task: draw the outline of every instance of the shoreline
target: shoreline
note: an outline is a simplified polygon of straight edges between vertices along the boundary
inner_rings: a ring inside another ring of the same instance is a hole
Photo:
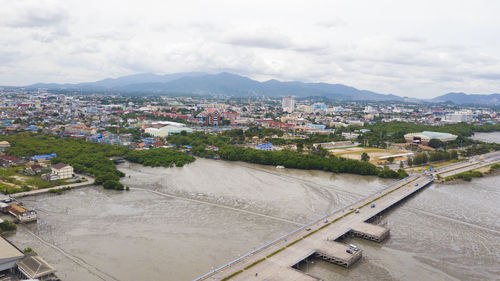
[[[500,168],[496,168],[498,169],[495,169],[491,172],[482,172],[481,171],[482,175],[481,177],[475,177],[470,180],[472,181],[467,181],[463,179],[457,178],[449,180],[444,180],[436,181],[436,183],[446,185],[454,185],[462,183],[469,183],[473,181],[474,179],[478,179],[483,178],[492,177],[500,175]],[[492,165],[488,166],[489,167]]]

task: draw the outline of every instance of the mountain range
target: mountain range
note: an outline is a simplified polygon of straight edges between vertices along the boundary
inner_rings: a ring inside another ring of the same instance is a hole
[[[209,95],[220,95],[240,97],[264,95],[274,97],[289,95],[300,97],[318,96],[338,100],[400,101],[405,99],[394,94],[383,94],[365,90],[361,90],[341,84],[315,83],[307,83],[295,81],[286,81],[270,80],[261,82],[242,76],[225,72],[216,74],[210,74],[202,72],[187,72],[162,75],[147,73],[138,74],[116,78],[110,78],[94,82],[71,84],[52,84],[40,83],[27,86],[27,88],[44,88],[58,90],[76,90],[94,92],[115,92],[136,94]],[[420,100],[430,102],[451,102],[457,104],[500,104],[500,94],[482,95],[468,95],[464,93],[450,93],[428,100]]]

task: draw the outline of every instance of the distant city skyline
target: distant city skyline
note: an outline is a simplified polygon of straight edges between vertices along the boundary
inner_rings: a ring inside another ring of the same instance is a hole
[[[12,1],[0,0],[0,30],[2,37],[0,44],[0,85],[23,86],[39,82],[70,83],[87,82],[145,72],[161,74],[196,71],[214,73],[226,71],[246,76],[261,81],[268,80],[339,83],[375,92],[420,98],[430,98],[450,92],[464,92],[474,94],[500,93],[500,28],[500,21],[496,12],[500,10],[500,1],[424,1],[414,2],[392,1],[367,1],[345,2],[321,1],[254,1],[250,2],[216,1],[123,1],[28,0]]]

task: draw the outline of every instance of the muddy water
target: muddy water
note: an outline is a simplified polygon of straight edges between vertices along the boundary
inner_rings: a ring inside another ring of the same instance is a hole
[[[500,132],[491,132],[487,133],[476,133],[471,137],[472,139],[487,142],[493,142],[500,143]]]
[[[392,181],[351,175],[334,175],[326,172],[293,170],[240,163],[199,159],[184,168],[152,168],[126,163],[118,167],[128,175],[121,181],[133,189],[128,192],[107,191],[97,187],[69,191],[61,195],[44,195],[23,200],[26,205],[35,207],[39,212],[39,222],[19,229],[10,239],[21,248],[32,247],[58,269],[58,275],[65,280],[85,281],[100,280],[190,280],[296,228],[300,225],[379,189]],[[494,280],[500,273],[498,268],[500,231],[499,208],[500,191],[496,183],[500,178],[496,176],[458,185],[433,185],[382,217],[378,223],[391,227],[391,236],[383,245],[352,239],[365,250],[364,258],[351,269],[347,270],[317,261],[306,266],[308,273],[326,280]]]

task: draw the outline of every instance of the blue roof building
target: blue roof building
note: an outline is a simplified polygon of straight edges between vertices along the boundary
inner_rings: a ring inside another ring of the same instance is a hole
[[[36,155],[31,157],[30,160],[35,161],[43,159],[47,160],[57,157],[57,154],[55,153],[51,153],[53,154],[41,155]]]
[[[260,150],[269,151],[273,149],[272,143],[270,142],[266,144],[257,145],[256,148]]]

